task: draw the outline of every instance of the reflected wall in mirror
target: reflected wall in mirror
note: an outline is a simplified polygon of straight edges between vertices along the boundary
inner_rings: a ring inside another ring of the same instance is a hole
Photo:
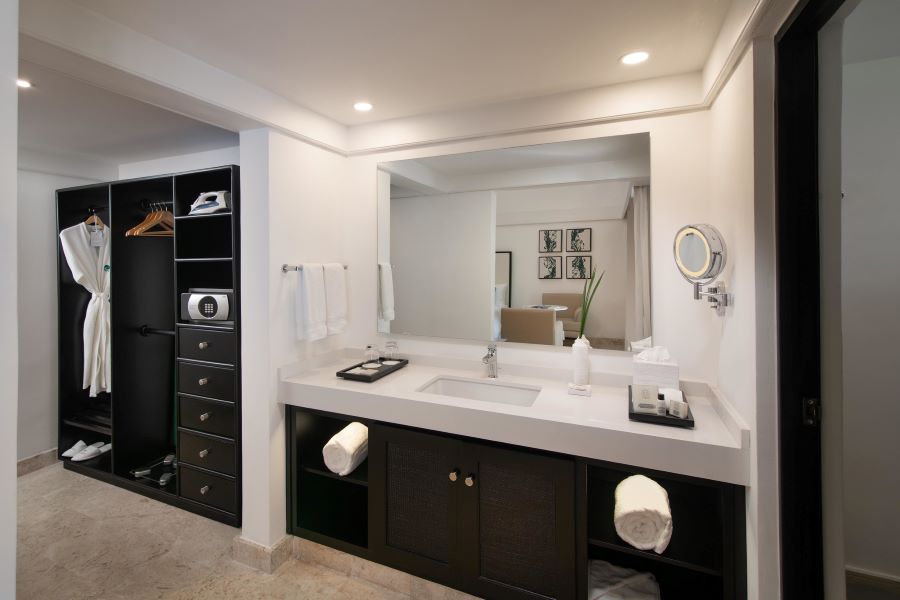
[[[395,319],[378,321],[381,333],[570,346],[578,334],[583,279],[592,267],[605,274],[589,314],[585,333],[594,348],[624,350],[651,335],[649,282],[650,142],[646,133],[380,163],[380,176],[389,178],[391,186],[379,185],[379,221],[378,262],[392,264]],[[540,261],[551,257],[561,271],[553,278],[541,274]],[[542,243],[545,231],[560,231],[561,239],[551,252]]]

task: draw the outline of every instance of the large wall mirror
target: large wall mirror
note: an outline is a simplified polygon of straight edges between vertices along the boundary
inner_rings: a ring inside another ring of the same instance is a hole
[[[393,308],[391,321],[380,310],[379,331],[383,333],[490,341],[504,341],[569,346],[578,335],[582,289],[593,268],[605,274],[586,321],[585,332],[593,348],[624,350],[651,335],[649,281],[650,135],[636,134],[380,163],[378,262],[391,276],[380,278],[382,288],[389,284]]]

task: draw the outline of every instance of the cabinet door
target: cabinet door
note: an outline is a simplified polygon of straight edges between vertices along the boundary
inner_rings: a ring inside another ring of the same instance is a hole
[[[467,591],[481,597],[501,599],[574,599],[576,594],[574,460],[534,454],[469,443],[465,448],[467,469],[463,475],[463,485],[460,489],[460,533],[465,564],[464,568]]]
[[[415,574],[451,585],[457,585],[459,574],[457,512],[457,498],[461,485],[459,460],[462,456],[462,443],[454,439],[372,423],[369,430],[370,549],[375,560]]]

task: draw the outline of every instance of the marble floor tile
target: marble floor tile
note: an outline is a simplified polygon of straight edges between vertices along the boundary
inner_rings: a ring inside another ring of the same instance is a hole
[[[359,563],[351,570],[351,557],[314,544],[303,547],[311,558],[347,558],[336,564],[343,572],[312,562],[290,560],[270,575],[231,560],[232,540],[239,530],[66,470],[58,463],[18,478],[17,599],[23,600],[200,600],[208,599],[273,600],[302,598],[306,600],[409,600],[410,576],[372,564]],[[372,578],[377,575],[394,590],[350,575],[353,569]]]

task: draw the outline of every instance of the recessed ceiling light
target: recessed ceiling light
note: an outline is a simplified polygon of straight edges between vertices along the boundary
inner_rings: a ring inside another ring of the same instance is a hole
[[[628,65],[633,65],[641,63],[645,61],[649,58],[649,53],[645,51],[637,51],[625,55],[620,59],[623,64]]]
[[[33,84],[29,81],[24,79],[17,79],[16,83],[19,88],[31,88]]]
[[[370,102],[361,101],[360,102],[356,102],[353,106],[356,111],[363,112],[367,112],[372,110],[373,106]]]

